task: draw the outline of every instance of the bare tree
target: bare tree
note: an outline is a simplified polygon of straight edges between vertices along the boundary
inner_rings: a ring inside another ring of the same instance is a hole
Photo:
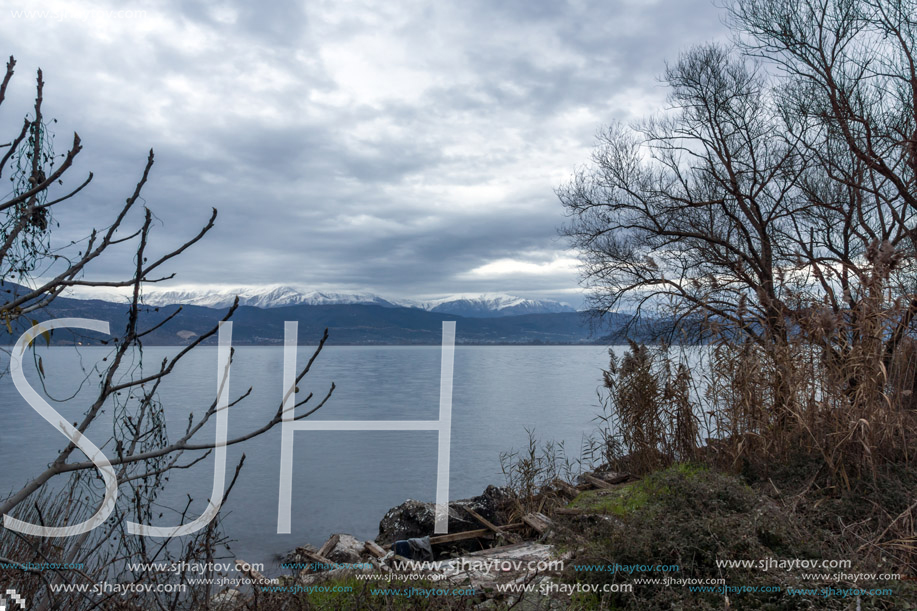
[[[214,439],[201,439],[200,432],[223,409],[231,409],[249,396],[250,389],[221,407],[218,397],[192,414],[181,436],[170,439],[164,425],[164,407],[158,399],[161,387],[187,354],[218,333],[218,324],[152,370],[143,367],[143,338],[181,313],[181,308],[151,328],[142,328],[143,286],[173,277],[159,270],[205,236],[216,220],[216,208],[199,231],[176,249],[154,257],[150,244],[153,214],[144,207],[139,227],[127,228],[154,162],[152,150],[137,185],[105,229],[93,230],[84,243],[58,244],[54,238],[54,210],[77,201],[74,197],[92,181],[91,173],[75,188],[56,193],[82,146],[76,133],[68,153],[55,157],[43,108],[43,77],[39,69],[33,114],[26,118],[18,134],[1,147],[7,149],[0,160],[0,176],[8,172],[14,188],[0,205],[0,282],[17,282],[0,308],[0,317],[9,331],[28,329],[58,296],[69,287],[130,287],[126,327],[111,340],[111,353],[91,370],[99,376],[99,386],[81,420],[73,425],[79,437],[87,432],[105,408],[114,411],[114,430],[106,445],[116,454],[109,462],[116,472],[121,494],[111,519],[93,531],[70,537],[39,538],[5,529],[0,534],[0,559],[9,562],[83,563],[82,570],[37,571],[7,571],[36,605],[54,609],[108,608],[112,598],[77,593],[54,594],[48,586],[53,583],[95,583],[104,577],[129,582],[166,582],[177,578],[148,571],[130,572],[125,562],[179,557],[186,560],[211,559],[222,537],[211,527],[180,539],[179,545],[153,544],[143,537],[128,536],[123,525],[127,518],[146,525],[154,517],[152,507],[171,471],[191,467],[206,458],[217,445]],[[71,441],[44,470],[28,477],[23,487],[0,501],[0,513],[44,525],[79,522],[94,513],[101,497],[95,462],[79,459],[80,449]],[[86,277],[94,260],[124,243],[134,248],[134,272],[125,279],[99,280]],[[185,609],[189,598],[160,592],[135,601],[135,608]],[[284,391],[298,408],[313,400],[313,394],[298,398],[299,386],[327,340],[327,330],[308,364],[298,373],[294,387]],[[237,444],[266,432],[284,420],[283,400],[271,417],[245,434],[228,440],[225,445]],[[324,395],[296,419],[308,417],[327,402],[335,388],[333,383]],[[0,105],[13,74],[16,60],[10,57],[0,89]],[[42,492],[46,484],[60,475],[71,478],[57,493]],[[237,300],[221,321],[228,321],[237,307]],[[119,604],[133,604],[130,599],[115,595]],[[183,524],[188,508],[180,509]],[[209,606],[207,597],[196,602]]]
[[[729,402],[755,404],[755,418],[731,414],[726,432],[734,438],[772,439],[773,431],[793,430],[819,449],[834,472],[845,480],[847,469],[864,469],[886,449],[889,456],[908,451],[904,433],[914,422],[903,410],[913,402],[914,371],[907,355],[917,304],[915,292],[915,171],[917,167],[917,83],[915,3],[902,0],[738,0],[730,6],[731,23],[739,36],[738,46],[708,45],[691,49],[664,73],[670,91],[668,111],[631,126],[613,125],[602,133],[590,164],[557,191],[570,219],[562,231],[582,254],[584,281],[599,312],[627,309],[674,321],[670,329],[736,347],[744,360],[764,372],[754,389],[731,394]],[[800,444],[799,436],[786,435],[784,448]]]
[[[881,347],[884,365],[890,369],[897,346],[905,338],[917,311],[912,265],[917,244],[917,19],[917,3],[912,0],[805,0],[801,2],[744,0],[729,5],[729,14],[740,45],[748,56],[766,58],[782,76],[779,102],[790,119],[786,128],[810,157],[815,170],[807,173],[801,187],[813,202],[812,213],[819,216],[808,239],[797,240],[796,246],[815,264],[812,269],[833,312],[858,314],[862,300],[888,282],[884,276],[896,273],[895,318],[889,320],[886,339]],[[846,355],[861,338],[856,335],[838,349]]]
[[[648,120],[630,129],[616,124],[603,133],[593,157],[594,166],[579,172],[572,183],[560,188],[558,194],[572,220],[563,231],[584,254],[586,280],[599,290],[592,294],[594,305],[605,312],[619,307],[666,308],[681,322],[701,314],[715,317],[724,324],[731,323],[758,342],[785,342],[786,330],[782,315],[785,281],[777,272],[786,261],[776,237],[777,229],[798,206],[791,186],[799,156],[774,127],[779,120],[768,106],[763,78],[722,47],[709,46],[692,50],[666,71],[665,79],[671,88],[672,115]],[[748,324],[751,320],[770,322],[764,326]]]
[[[805,0],[798,2],[763,0],[739,0],[728,7],[732,25],[746,54],[765,58],[782,72],[786,88],[781,101],[797,120],[791,127],[832,180],[853,187],[890,208],[886,212],[895,231],[880,237],[898,242],[905,237],[913,241],[917,227],[902,227],[905,212],[917,210],[917,62],[917,3],[912,0]],[[824,146],[836,142],[843,148],[845,155],[837,156],[837,146]],[[871,173],[868,182],[855,178],[862,172]],[[857,163],[849,163],[850,154]]]

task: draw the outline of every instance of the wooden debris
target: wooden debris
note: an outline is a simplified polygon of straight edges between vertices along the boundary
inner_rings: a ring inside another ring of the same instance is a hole
[[[497,534],[503,535],[508,540],[512,543],[516,543],[520,542],[520,538],[513,534],[505,531],[492,523],[475,511],[469,507],[463,506],[466,511],[479,522],[487,528]]]
[[[321,554],[339,564],[356,564],[360,563],[365,550],[365,541],[356,538],[349,534],[341,533],[333,547],[328,552]]]
[[[335,563],[326,557],[317,553],[313,552],[303,548],[299,548],[296,552],[313,563],[324,565],[332,565]],[[307,567],[304,571],[307,572],[312,572],[311,567]]]
[[[430,541],[431,545],[441,544],[454,542],[477,538],[493,536],[494,533],[489,529],[485,528],[438,536],[430,537]]]
[[[630,478],[630,474],[613,474],[607,478],[600,478],[588,473],[583,475],[583,478],[597,487],[602,488],[610,488],[626,481]]]
[[[494,535],[493,531],[485,528],[437,536],[431,536],[430,541],[431,545],[443,544],[477,538],[490,537]],[[524,527],[525,523],[514,523],[500,527],[504,531]],[[393,548],[392,544],[386,544],[383,549],[390,550]]]
[[[437,571],[440,578],[445,578],[446,582],[461,587],[473,586],[477,590],[494,590],[497,583],[528,583],[527,571],[521,567],[559,560],[565,562],[572,558],[572,554],[558,555],[554,546],[533,542],[526,542],[468,553],[459,558],[447,559],[442,560]],[[504,568],[497,570],[482,570],[475,567],[476,561],[493,566],[518,566],[521,570],[508,570]]]
[[[385,550],[380,546],[371,540],[366,540],[364,547],[365,551],[372,556],[379,559],[383,558],[386,554]]]
[[[340,534],[334,534],[327,540],[317,552],[319,556],[326,557],[335,547],[338,543],[340,538]]]
[[[553,524],[550,518],[539,512],[528,514],[522,517],[523,522],[535,530],[540,534],[544,534]]]
[[[565,494],[571,498],[575,498],[579,494],[579,490],[572,485],[560,479],[555,479],[553,483],[559,489]]]
[[[255,582],[261,584],[279,583],[277,579],[269,579],[255,569],[248,563],[240,559],[235,560],[236,569],[244,575]]]
[[[595,486],[599,488],[611,488],[612,484],[602,479],[596,477],[590,474],[583,474],[583,478]]]

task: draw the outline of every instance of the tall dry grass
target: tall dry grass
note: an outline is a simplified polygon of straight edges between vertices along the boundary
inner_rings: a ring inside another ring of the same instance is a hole
[[[762,333],[744,333],[744,329],[714,328],[710,344],[677,350],[633,344],[620,360],[612,356],[605,380],[607,399],[604,430],[606,459],[616,467],[643,474],[681,461],[703,461],[731,471],[753,473],[765,480],[782,472],[786,484],[798,492],[798,498],[820,499],[815,507],[833,507],[835,524],[852,543],[851,551],[892,559],[897,566],[917,568],[917,475],[914,463],[917,439],[917,340],[913,320],[917,301],[891,281],[894,261],[883,263],[880,255],[847,307],[837,308],[799,298],[797,308],[786,313],[787,332],[781,341],[761,341]],[[790,465],[806,465],[789,477]],[[764,322],[753,321],[759,332]]]
[[[696,387],[685,354],[676,354],[667,346],[652,348],[631,342],[629,350],[619,359],[610,351],[610,366],[604,373],[604,385],[609,391],[600,419],[604,423],[601,428],[606,461],[617,470],[642,473],[664,468],[677,461],[685,462],[694,460],[697,456],[699,437],[703,427]]]

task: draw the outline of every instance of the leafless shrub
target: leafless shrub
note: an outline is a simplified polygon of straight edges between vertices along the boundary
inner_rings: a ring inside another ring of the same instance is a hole
[[[82,419],[74,424],[78,437],[86,434],[104,410],[111,410],[114,423],[110,439],[99,445],[113,449],[110,461],[119,483],[117,502],[109,519],[91,531],[74,536],[50,538],[27,536],[6,528],[0,530],[0,555],[14,563],[40,562],[80,566],[75,570],[3,570],[3,585],[13,585],[28,596],[34,608],[67,609],[181,609],[210,607],[211,587],[190,585],[187,573],[131,568],[128,563],[171,562],[209,562],[225,553],[225,538],[215,520],[198,532],[171,540],[149,539],[126,532],[126,520],[148,525],[160,517],[152,511],[171,473],[204,461],[217,446],[215,439],[201,439],[201,431],[222,410],[218,398],[194,411],[184,430],[176,436],[168,434],[159,390],[189,353],[218,333],[218,324],[154,368],[144,367],[143,342],[148,334],[180,313],[180,309],[151,328],[142,328],[143,286],[173,277],[160,274],[160,268],[199,241],[215,225],[216,208],[201,229],[178,248],[156,255],[150,241],[154,215],[144,207],[138,226],[128,229],[153,165],[152,150],[133,193],[114,211],[109,225],[78,243],[57,243],[53,211],[73,198],[93,180],[91,174],[75,188],[56,193],[82,146],[76,133],[68,153],[56,157],[43,108],[43,76],[38,70],[34,110],[15,136],[0,148],[0,174],[10,169],[14,190],[0,198],[0,283],[16,280],[18,289],[4,288],[5,301],[0,304],[0,323],[15,336],[48,317],[47,308],[69,286],[128,287],[131,291],[125,327],[114,337],[103,340],[112,350],[103,360],[85,369],[86,379],[98,382]],[[0,513],[41,525],[58,526],[82,522],[94,514],[104,494],[94,462],[73,457],[79,450],[72,441],[39,473],[23,474],[24,485],[0,500]],[[117,280],[87,279],[92,262],[119,245],[130,245],[134,248],[133,274]],[[91,595],[84,592],[54,593],[51,584],[89,587],[102,581],[188,587],[181,591]],[[274,413],[257,427],[225,443],[231,446],[260,435],[281,423],[286,410],[282,401]],[[293,397],[294,409],[308,403],[314,395],[301,392],[299,386],[327,339],[327,331],[314,355],[285,394]],[[11,56],[0,86],[1,105],[16,64]],[[324,397],[295,419],[305,418],[326,403],[334,389],[333,383]],[[190,498],[186,507],[173,508],[181,524],[189,523]],[[249,395],[251,388],[227,403],[230,410]],[[237,299],[221,322],[227,322],[237,307]],[[35,359],[40,377],[45,375],[40,359]]]
[[[533,429],[526,429],[528,440],[526,447],[522,451],[513,449],[500,454],[501,469],[507,486],[514,498],[515,508],[515,517],[536,511],[541,511],[548,497],[553,496],[552,483],[559,478],[565,481],[574,480],[580,469],[581,463],[568,457],[562,442],[546,441],[540,445]]]
[[[620,360],[610,350],[610,364],[604,375],[604,384],[608,394],[604,404],[601,429],[605,445],[606,461],[617,470],[634,473],[644,473],[665,467],[677,461],[692,461],[695,457],[699,441],[700,420],[694,386],[687,363],[676,358],[666,345],[655,349],[631,341],[629,349]]]

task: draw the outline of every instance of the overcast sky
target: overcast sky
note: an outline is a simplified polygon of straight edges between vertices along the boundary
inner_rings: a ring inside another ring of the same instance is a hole
[[[371,292],[390,297],[425,297],[456,293],[500,292],[579,303],[577,261],[556,232],[564,217],[553,190],[588,160],[597,129],[611,121],[635,119],[663,108],[665,92],[657,80],[665,65],[690,45],[726,36],[719,12],[709,0],[465,0],[448,2],[307,0],[272,2],[269,8],[246,2],[29,2],[0,2],[0,50],[17,57],[17,73],[0,114],[6,141],[16,132],[34,94],[34,69],[44,69],[46,116],[56,118],[57,151],[63,152],[76,130],[85,146],[67,184],[75,185],[91,170],[96,176],[90,189],[56,214],[67,234],[76,237],[93,225],[103,226],[131,191],[152,146],[158,160],[143,197],[158,219],[152,242],[161,251],[194,234],[215,206],[219,211],[217,226],[206,239],[169,267],[178,277],[169,286],[290,284],[309,289]],[[111,277],[129,270],[129,252],[102,261],[92,276]]]

